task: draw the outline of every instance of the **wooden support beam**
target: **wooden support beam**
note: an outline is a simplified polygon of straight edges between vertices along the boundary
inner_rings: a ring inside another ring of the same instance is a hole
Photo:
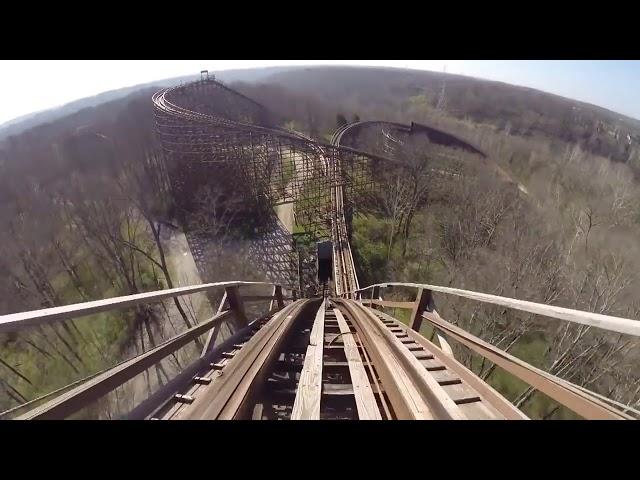
[[[360,420],[381,420],[382,418],[370,383],[357,346],[350,329],[343,315],[338,309],[334,309],[343,341],[345,353],[349,368],[358,415]]]
[[[454,356],[452,349],[448,342],[446,341],[444,337],[438,334],[437,336],[440,347],[443,352],[453,358]]]
[[[290,327],[292,321],[299,313],[306,303],[301,301],[286,306],[282,311],[276,313],[251,339],[224,367],[224,371],[216,371],[212,376],[212,382],[205,393],[198,396],[189,408],[179,413],[174,419],[205,419],[212,420],[233,418],[240,408],[243,401],[246,401],[248,391],[255,377],[272,356],[276,354],[279,343]]]
[[[374,300],[376,301],[380,300],[378,298],[378,288],[375,287],[371,289],[371,294],[370,303],[373,309],[374,308],[376,308],[372,305],[374,305]]]
[[[282,288],[280,285],[276,285],[275,288],[274,295],[277,302],[278,311],[285,307],[284,306],[284,302],[283,297]]]
[[[422,288],[419,288],[416,296],[409,324],[410,328],[416,331],[419,331],[422,323],[422,312],[426,310],[430,303],[433,303],[431,293],[430,291]]]
[[[272,291],[272,297],[275,297],[270,301],[269,308],[269,312],[273,312],[274,310],[274,302],[276,293],[278,286],[274,285]],[[279,309],[281,309],[280,307]]]
[[[214,348],[215,342],[220,330],[220,324],[211,330],[203,347],[201,354],[201,358],[205,357],[209,351],[210,352]],[[224,309],[227,302],[227,295],[226,291],[225,291],[217,309],[216,315],[220,314]]]
[[[448,335],[482,356],[573,411],[587,419],[633,419],[628,415],[623,413],[608,405],[572,384],[539,369],[509,354],[442,319],[436,311],[424,313],[425,318]]]
[[[248,320],[246,315],[242,298],[240,294],[237,286],[226,287],[225,291],[230,308],[233,313],[237,324],[239,328],[243,328],[248,324]]]
[[[61,419],[69,416],[135,376],[190,342],[230,316],[230,312],[226,311],[179,334],[155,348],[115,367],[104,373],[34,409],[17,418],[22,419]]]
[[[320,420],[320,412],[322,388],[322,378],[324,335],[324,324],[325,318],[326,300],[323,300],[316,314],[309,340],[303,366],[298,384],[296,395],[291,416],[291,420]]]

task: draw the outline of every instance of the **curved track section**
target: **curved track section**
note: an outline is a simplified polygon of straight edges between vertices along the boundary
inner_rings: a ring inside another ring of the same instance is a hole
[[[357,290],[358,284],[348,243],[344,209],[353,210],[355,202],[366,198],[379,164],[388,160],[351,149],[318,143],[299,133],[278,128],[279,119],[261,105],[214,80],[204,80],[177,87],[164,89],[153,96],[154,110],[158,134],[166,156],[167,169],[177,210],[176,214],[186,233],[199,270],[205,281],[209,279],[211,248],[220,243],[220,233],[217,228],[230,199],[241,200],[234,203],[233,224],[239,238],[252,238],[255,254],[252,260],[271,280],[298,286],[298,264],[290,233],[278,220],[272,210],[275,205],[292,204],[295,223],[318,240],[332,239],[341,258],[340,250],[346,246],[349,251],[338,266],[335,285],[338,294]]]
[[[364,121],[344,125],[334,132],[332,140],[332,144],[338,146],[355,146],[356,140],[358,135],[368,130],[379,129],[386,136],[394,136],[394,141],[398,141],[399,137],[418,136],[426,139],[430,142],[442,146],[460,149],[469,153],[475,154],[487,159],[487,155],[480,149],[468,142],[456,136],[438,129],[425,125],[412,122],[408,125],[395,122],[381,121]]]

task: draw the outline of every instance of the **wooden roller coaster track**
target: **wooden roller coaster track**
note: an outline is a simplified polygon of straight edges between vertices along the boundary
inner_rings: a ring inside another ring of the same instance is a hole
[[[311,169],[293,180],[300,183],[291,191],[295,202],[304,197],[309,182],[315,181],[314,199],[326,199],[328,212],[318,209],[317,225],[324,226],[333,244],[334,285],[331,294],[303,298],[298,288],[273,282],[215,282],[0,316],[0,332],[14,332],[112,310],[132,308],[196,293],[225,292],[216,313],[158,345],[115,366],[2,413],[2,418],[31,419],[56,419],[69,418],[189,344],[205,338],[201,354],[121,417],[131,419],[199,419],[310,420],[327,419],[396,420],[528,419],[523,412],[454,357],[450,343],[457,342],[585,419],[636,419],[640,412],[541,370],[488,343],[442,318],[435,308],[434,294],[456,296],[479,302],[531,313],[544,318],[576,323],[631,336],[640,336],[638,321],[434,285],[389,283],[360,288],[350,245],[345,210],[346,197],[353,203],[359,168],[370,168],[382,159],[339,146],[346,127],[337,130],[331,146],[317,143],[297,133],[279,130],[269,123],[269,114],[262,107],[216,82],[208,80],[191,85],[165,90],[154,96],[160,135],[174,162],[172,184],[180,206],[188,207],[188,195],[207,162],[219,162],[222,169],[234,162],[254,162],[240,167],[243,182],[254,182],[251,188],[272,200],[283,196],[274,194],[283,163],[294,148],[305,152],[304,166],[289,167]],[[384,300],[384,292],[398,287],[415,291],[412,301]],[[406,324],[383,311],[389,308],[408,310],[410,318]],[[235,116],[225,117],[208,97],[212,91],[227,111],[237,111]],[[219,341],[216,333],[222,324],[230,325],[232,335]],[[267,312],[250,317],[246,305],[261,304]],[[264,143],[261,150],[248,150],[237,142]],[[419,332],[425,322],[434,333],[429,340]]]

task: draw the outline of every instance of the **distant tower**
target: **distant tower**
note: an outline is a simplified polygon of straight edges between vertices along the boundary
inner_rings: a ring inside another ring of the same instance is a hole
[[[439,110],[444,110],[446,105],[446,75],[443,79],[443,82],[442,87],[436,108]],[[447,74],[446,73],[446,63],[443,68],[443,73]]]

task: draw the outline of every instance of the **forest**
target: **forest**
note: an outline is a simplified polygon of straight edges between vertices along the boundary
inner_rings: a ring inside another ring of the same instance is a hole
[[[382,281],[421,282],[455,287],[630,318],[640,317],[638,270],[640,223],[640,123],[600,108],[529,89],[450,75],[389,69],[315,67],[280,72],[229,85],[278,113],[286,126],[326,143],[343,122],[374,120],[423,123],[452,133],[484,150],[487,159],[460,152],[444,166],[441,154],[432,144],[408,145],[398,158],[412,168],[385,172],[387,185],[367,208],[354,214],[352,241],[361,286]],[[176,223],[161,152],[156,140],[150,95],[158,88],[147,87],[7,137],[0,147],[0,241],[3,248],[0,307],[3,314],[198,282],[193,265],[185,267],[185,241]],[[70,321],[18,335],[0,335],[0,412],[34,400],[69,383],[99,372],[191,325],[211,307],[207,299],[195,296],[167,305]],[[435,298],[442,317],[544,370],[628,405],[640,406],[640,376],[630,367],[638,361],[638,344],[627,337],[595,331],[590,328],[443,297]],[[455,347],[455,356],[534,418],[573,418],[571,413],[463,348]],[[196,344],[145,375],[145,379],[132,392],[118,392],[86,415],[110,418],[141,394],[168,379],[172,371],[198,350]],[[252,273],[250,266],[235,258],[219,270],[220,279]],[[361,146],[372,153],[381,153],[375,137]],[[223,216],[220,229],[233,220]]]

